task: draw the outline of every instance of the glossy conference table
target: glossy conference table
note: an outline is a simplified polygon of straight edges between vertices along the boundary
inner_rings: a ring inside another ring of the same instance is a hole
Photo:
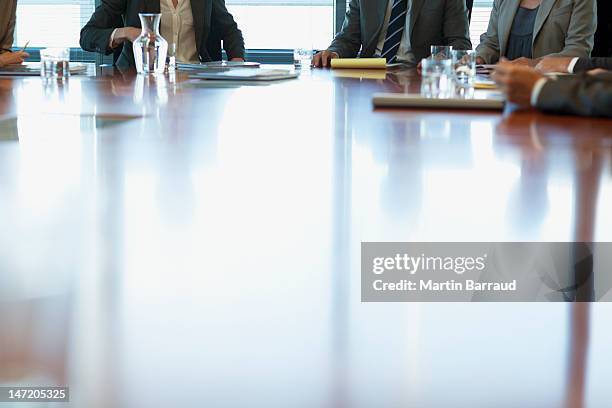
[[[14,385],[69,385],[73,407],[609,407],[612,403],[612,306],[608,303],[582,304],[542,303],[361,303],[359,263],[361,241],[612,241],[612,120],[554,117],[532,112],[455,112],[416,110],[373,110],[372,93],[418,88],[418,78],[412,73],[387,75],[384,80],[365,72],[362,79],[320,69],[293,81],[259,87],[192,83],[182,78],[146,78],[107,70],[92,78],[73,77],[65,84],[43,85],[39,78],[0,80],[0,221],[0,383]]]

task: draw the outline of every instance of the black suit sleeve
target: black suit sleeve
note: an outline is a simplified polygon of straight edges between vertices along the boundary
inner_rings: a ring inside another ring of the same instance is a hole
[[[123,27],[123,21],[122,16],[125,12],[126,0],[102,0],[100,5],[96,9],[87,24],[81,29],[80,36],[80,45],[83,50],[88,51],[106,54],[110,54],[114,51],[109,46],[110,38],[113,31],[117,28]]]
[[[244,40],[242,34],[232,16],[227,9],[224,0],[213,0],[212,7],[212,18],[219,35],[223,42],[223,47],[227,53],[228,59],[237,58],[244,58],[245,52]]]
[[[612,58],[580,58],[577,62],[574,67],[574,73],[578,73],[590,70],[599,68],[608,70],[612,70]]]
[[[554,113],[562,113],[586,116],[595,116],[608,117],[612,118],[612,74],[590,75],[585,74],[577,77],[563,77],[556,80],[549,80],[544,86],[541,91],[537,101],[536,107],[544,111]]]
[[[341,31],[337,34],[328,49],[329,51],[337,53],[340,58],[356,58],[362,46],[361,33],[361,4],[360,0],[350,0],[348,9],[345,16]],[[369,57],[372,55],[365,55],[365,57]]]

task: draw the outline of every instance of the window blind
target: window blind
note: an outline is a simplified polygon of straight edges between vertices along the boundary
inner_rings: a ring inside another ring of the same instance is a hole
[[[474,48],[480,43],[480,35],[486,32],[493,3],[493,0],[484,0],[478,1],[478,0],[474,2],[470,27],[470,35],[472,44]]]
[[[80,59],[89,59],[83,57],[87,54],[80,51],[79,42],[80,29],[89,19],[95,8],[94,0],[19,0],[17,8],[17,20],[16,24],[14,46],[21,47],[29,41],[28,47],[38,48],[53,47],[66,47],[77,48],[75,58]]]

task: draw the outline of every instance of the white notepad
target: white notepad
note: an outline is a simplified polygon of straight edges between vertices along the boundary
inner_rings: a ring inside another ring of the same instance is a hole
[[[426,98],[418,94],[382,93],[378,93],[373,96],[373,102],[375,107],[395,107],[418,108],[449,109],[475,109],[502,110],[504,106],[504,99],[500,96],[492,96],[488,98],[472,99],[447,98],[443,99]]]

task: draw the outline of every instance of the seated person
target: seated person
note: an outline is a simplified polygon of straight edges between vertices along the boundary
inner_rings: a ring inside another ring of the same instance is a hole
[[[545,57],[536,66],[536,70],[543,73],[549,73],[553,72],[564,73],[579,73],[597,69],[612,70],[612,58],[600,58],[556,57]]]
[[[477,64],[495,64],[503,57],[518,63],[534,65],[530,60],[550,56],[589,57],[594,44],[594,36],[597,25],[596,0],[514,0],[495,0],[491,14],[487,31],[481,37],[481,44],[476,48]]]
[[[317,53],[313,59],[313,66],[318,67],[328,67],[332,58],[383,57],[389,62],[404,62],[414,64],[429,56],[431,45],[448,45],[461,50],[471,49],[467,11],[465,0],[351,0],[342,29],[337,35],[327,50]]]
[[[14,42],[14,32],[16,21],[16,12],[17,0],[5,0],[4,2],[3,10],[0,14],[0,53],[9,52]]]
[[[0,67],[13,64],[18,64],[23,62],[25,58],[29,57],[29,54],[22,51],[14,52],[10,51],[14,41],[14,32],[16,21],[16,12],[17,0],[6,0],[6,7],[3,13],[0,13]]]
[[[192,63],[221,60],[221,40],[229,59],[235,61],[243,61],[245,52],[243,37],[232,16],[227,10],[223,0],[148,0],[144,2],[137,0],[103,0],[81,31],[80,44],[83,50],[110,54],[123,43],[123,48],[116,64],[120,68],[135,66],[132,43],[141,33],[138,13],[162,13],[160,33],[169,43],[176,42],[176,61]],[[173,13],[176,13],[179,24],[173,24]]]
[[[605,71],[598,73],[586,73],[579,76],[566,76],[555,79],[545,77],[534,69],[502,61],[496,68],[493,77],[506,94],[509,101],[524,107],[532,106],[545,112],[560,113],[588,116],[600,116],[612,118],[612,73]]]

